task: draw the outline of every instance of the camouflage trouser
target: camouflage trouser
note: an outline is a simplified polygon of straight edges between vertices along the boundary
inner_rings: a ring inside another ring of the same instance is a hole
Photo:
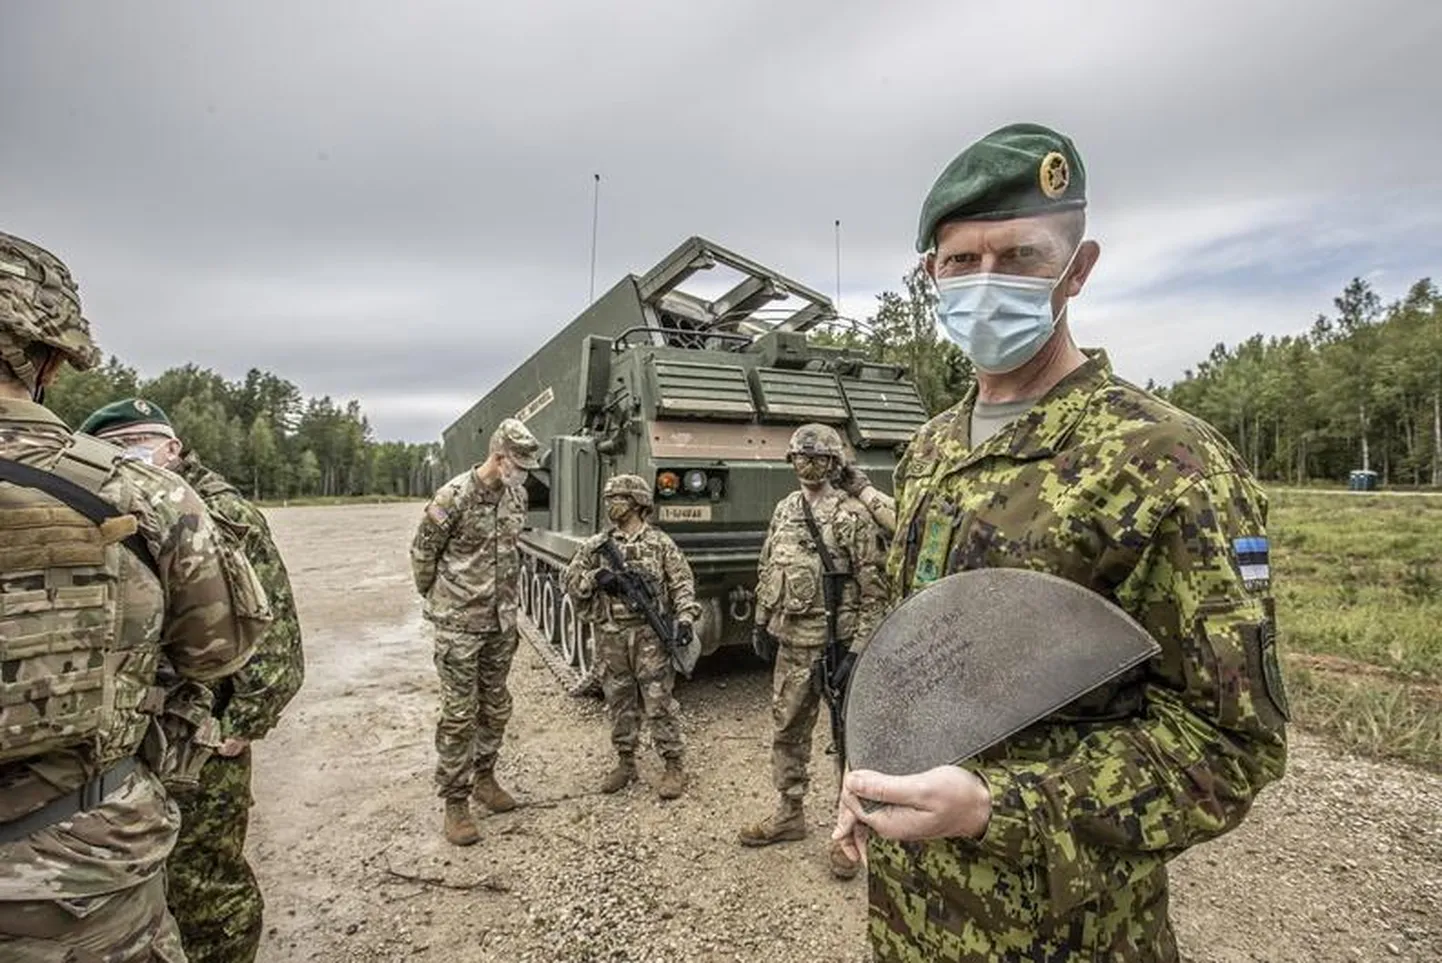
[[[512,714],[512,699],[506,683],[520,637],[514,628],[507,632],[473,633],[435,628],[435,662],[442,688],[440,718],[436,732],[437,766],[434,777],[441,798],[464,799],[470,794],[475,774],[493,770],[505,728]]]
[[[144,883],[114,894],[85,900],[55,901],[0,901],[0,959],[8,963],[187,963],[175,922],[166,908],[164,874],[158,873]],[[83,916],[77,915],[78,904],[84,904],[88,912]]]
[[[672,699],[674,670],[663,645],[654,632],[644,625],[617,630],[596,624],[595,635],[599,679],[612,720],[612,743],[619,754],[634,754],[639,740],[642,710],[649,722],[653,744],[664,759],[681,758],[683,747]]]
[[[202,768],[197,789],[175,796],[183,816],[178,841],[167,863],[167,900],[179,927],[190,963],[251,963],[256,957],[262,933],[263,900],[255,877],[243,853],[252,798],[251,791],[251,753],[249,748],[234,758],[212,756]]]
[[[783,642],[778,645],[774,668],[772,706],[774,732],[773,737],[772,762],[774,787],[783,795],[799,800],[806,796],[809,780],[808,768],[811,754],[813,730],[819,714],[821,699],[812,682],[813,665],[820,659],[823,649],[818,646],[797,646]]]

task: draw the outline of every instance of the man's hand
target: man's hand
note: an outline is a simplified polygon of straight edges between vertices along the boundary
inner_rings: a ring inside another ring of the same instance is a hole
[[[862,491],[870,485],[869,477],[854,463],[846,463],[840,469],[837,476],[836,485],[852,497],[859,497]]]
[[[764,661],[773,662],[777,652],[777,640],[761,625],[756,625],[753,630],[752,641],[753,652]]]
[[[980,838],[985,832],[991,814],[991,798],[985,783],[973,773],[959,767],[947,765],[909,776],[893,776],[865,770],[848,773],[843,783],[841,804],[854,818],[882,837],[900,841],[913,841],[959,837]],[[862,799],[884,804],[869,814],[862,807]],[[843,828],[839,819],[837,832]]]
[[[250,740],[239,737],[227,737],[216,751],[217,755],[227,758],[233,758],[239,756],[250,744]]]
[[[681,620],[677,622],[677,633],[679,641],[684,645],[689,645],[693,638],[693,627],[691,621]]]
[[[867,844],[870,833],[868,826],[859,820],[848,805],[845,797],[846,791],[843,784],[842,795],[838,803],[838,811],[836,825],[831,836],[832,840],[837,841],[846,855],[853,860],[859,862],[864,866],[868,865],[867,858]]]

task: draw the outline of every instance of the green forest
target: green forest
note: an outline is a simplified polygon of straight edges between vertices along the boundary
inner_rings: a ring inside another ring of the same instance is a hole
[[[404,497],[429,495],[440,482],[439,445],[376,441],[357,400],[339,405],[329,397],[305,399],[295,384],[273,374],[252,369],[241,382],[230,382],[213,371],[192,365],[170,369],[148,380],[112,356],[106,364],[84,373],[66,368],[46,394],[46,404],[71,425],[78,425],[96,408],[123,397],[142,396],[164,408],[180,438],[203,461],[253,497],[269,499],[321,496],[387,495]]]
[[[1384,485],[1442,486],[1442,297],[1430,279],[1419,280],[1402,300],[1386,305],[1366,281],[1354,278],[1334,301],[1334,315],[1320,314],[1305,331],[1282,337],[1255,336],[1235,346],[1220,344],[1173,385],[1146,387],[1221,429],[1262,479],[1298,484],[1341,482],[1353,468],[1377,470]],[[379,495],[409,497],[427,495],[444,480],[438,445],[377,441],[358,401],[303,397],[297,385],[273,373],[251,369],[242,381],[229,381],[214,371],[193,365],[170,369],[149,380],[114,357],[89,373],[66,370],[47,394],[47,403],[73,426],[106,402],[139,394],[165,408],[183,440],[206,462],[256,498],[277,499],[320,496]],[[922,274],[906,275],[900,290],[880,293],[873,316],[814,332],[817,343],[850,348],[873,359],[906,366],[931,412],[943,410],[964,395],[973,375],[965,356],[936,333],[932,290]]]
[[[1278,337],[1256,335],[1236,345],[1216,344],[1209,355],[1174,384],[1161,386],[1149,381],[1145,387],[1222,430],[1260,478],[1299,485],[1343,482],[1355,468],[1377,471],[1383,485],[1442,486],[1442,298],[1430,278],[1417,281],[1402,300],[1387,305],[1365,280],[1354,278],[1334,300],[1334,314],[1321,314],[1297,334]],[[939,340],[932,318],[934,296],[920,271],[905,277],[903,291],[880,294],[877,313],[866,321],[823,333],[823,342],[857,348],[873,358],[908,366],[929,409],[938,412],[961,398],[972,379],[969,364],[952,344]]]

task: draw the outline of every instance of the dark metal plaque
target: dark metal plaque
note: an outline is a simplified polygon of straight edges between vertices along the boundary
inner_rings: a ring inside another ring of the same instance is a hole
[[[1159,653],[1160,647],[1136,621],[1104,597],[1060,577],[1029,570],[992,568],[963,572],[942,578],[906,599],[886,616],[856,661],[845,701],[845,738],[849,767],[905,776],[968,759]]]

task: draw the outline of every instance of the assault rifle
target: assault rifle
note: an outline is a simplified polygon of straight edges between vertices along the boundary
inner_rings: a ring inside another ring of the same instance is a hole
[[[801,503],[807,528],[815,544],[822,568],[822,589],[826,623],[826,637],[821,659],[813,665],[812,683],[828,706],[832,735],[832,752],[836,754],[839,768],[844,772],[846,763],[845,748],[844,702],[846,682],[856,657],[837,639],[837,625],[843,582],[849,577],[849,573],[837,570],[808,501],[803,492]]]
[[[662,613],[659,599],[649,580],[642,574],[628,567],[622,554],[612,538],[608,537],[597,548],[608,569],[615,577],[615,592],[633,612],[643,615],[648,625],[661,641],[671,660],[672,665],[688,680],[695,663],[694,658],[688,658],[693,642],[688,627]]]

